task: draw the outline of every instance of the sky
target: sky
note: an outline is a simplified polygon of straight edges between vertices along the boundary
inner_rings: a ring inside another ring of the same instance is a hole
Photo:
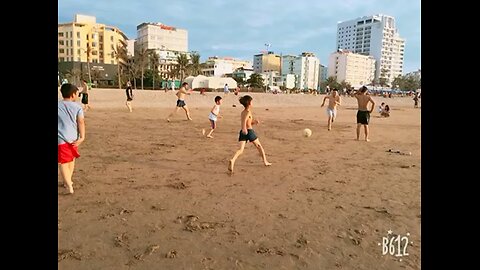
[[[144,22],[158,22],[171,26],[188,30],[188,50],[200,52],[202,62],[211,56],[230,57],[253,61],[253,55],[266,50],[265,43],[271,44],[268,50],[277,53],[298,55],[304,52],[313,52],[320,59],[320,63],[327,66],[329,55],[336,50],[336,31],[338,22],[376,14],[383,14],[395,17],[397,29],[401,37],[405,39],[404,73],[415,71],[421,68],[421,41],[420,0],[273,0],[135,0],[59,0],[58,5],[58,23],[73,22],[75,14],[94,15],[99,23],[117,27],[125,33],[130,40],[137,37],[136,26]]]

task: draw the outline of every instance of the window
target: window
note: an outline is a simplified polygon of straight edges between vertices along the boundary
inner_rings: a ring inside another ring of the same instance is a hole
[[[73,59],[73,48],[70,49],[70,53],[72,56],[72,61]]]
[[[77,32],[77,38],[80,38],[80,32]]]
[[[64,49],[59,49],[59,53],[63,54],[64,53]]]
[[[77,46],[81,46],[81,43],[79,39],[77,42]]]
[[[70,34],[70,38],[73,38],[73,31],[71,31]]]
[[[80,55],[81,54],[81,50],[79,49],[77,49],[77,54]]]
[[[64,37],[64,33],[63,32],[59,32],[58,35],[60,37]]]
[[[80,56],[79,58],[78,56],[77,61],[79,61],[80,63],[81,59]]]
[[[66,49],[66,55],[69,55],[69,51],[70,50]]]
[[[62,57],[60,57],[59,60],[60,62],[64,62],[64,58]]]
[[[97,45],[97,43],[96,42],[92,42],[92,47],[96,47]]]
[[[59,43],[59,45],[63,46],[64,45],[64,41],[62,40],[60,40]]]
[[[67,39],[68,37],[68,32],[65,32],[66,36]]]

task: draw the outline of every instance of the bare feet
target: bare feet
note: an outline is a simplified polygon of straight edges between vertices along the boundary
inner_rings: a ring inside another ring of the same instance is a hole
[[[370,139],[366,138],[365,140],[366,142],[370,142]]]
[[[232,174],[233,174],[234,164],[234,163],[231,159],[229,162],[228,171]]]
[[[354,139],[357,141],[359,141],[359,138]]]
[[[190,118],[187,118],[188,121],[192,121],[194,119]]]
[[[168,118],[165,120],[168,122],[170,122],[170,119]]]
[[[265,162],[265,164],[264,162],[265,166],[271,166],[273,164],[269,162]]]
[[[328,128],[328,131],[332,130],[330,129],[332,128]]]
[[[209,135],[205,136],[208,138],[213,138],[213,136]]]
[[[70,186],[66,185],[66,187],[65,187],[67,191],[66,190],[67,194],[73,194],[74,193],[73,186],[73,182]]]

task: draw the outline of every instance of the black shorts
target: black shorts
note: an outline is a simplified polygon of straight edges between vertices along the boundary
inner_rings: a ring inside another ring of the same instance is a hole
[[[81,103],[84,104],[88,104],[88,94],[82,93],[81,92],[82,96]]]
[[[368,111],[360,111],[360,109],[357,113],[357,124],[361,124],[368,125],[369,123],[370,116],[370,112]]]
[[[176,106],[178,107],[182,107],[186,106],[186,104],[184,100],[177,100],[177,102]]]
[[[246,135],[244,134],[243,134],[242,130],[240,130],[239,135],[239,142],[242,141],[248,141],[252,142],[256,140],[257,138],[257,137],[253,129],[249,129],[246,131],[248,131]]]

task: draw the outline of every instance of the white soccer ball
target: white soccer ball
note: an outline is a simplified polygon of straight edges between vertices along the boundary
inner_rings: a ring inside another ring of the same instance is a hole
[[[306,137],[310,137],[312,135],[312,131],[309,129],[307,128],[303,130],[303,135]]]

